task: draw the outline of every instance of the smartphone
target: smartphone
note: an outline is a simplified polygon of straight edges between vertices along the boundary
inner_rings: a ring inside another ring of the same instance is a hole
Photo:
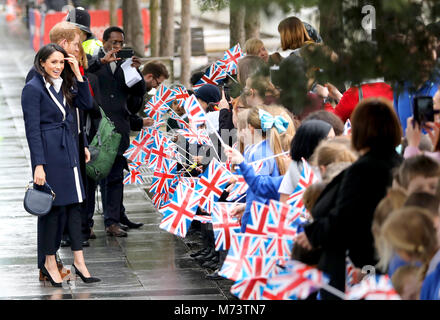
[[[132,58],[130,57],[134,56],[134,50],[130,48],[124,48],[122,49],[116,53],[116,57],[119,58],[123,59]]]
[[[231,90],[229,86],[225,85],[223,87],[224,94],[225,92],[225,97],[228,102],[231,100],[231,96],[230,94]]]
[[[416,122],[421,126],[422,126],[427,122],[433,122],[434,120],[433,98],[429,96],[420,96],[414,98],[413,106],[413,110],[414,120]]]

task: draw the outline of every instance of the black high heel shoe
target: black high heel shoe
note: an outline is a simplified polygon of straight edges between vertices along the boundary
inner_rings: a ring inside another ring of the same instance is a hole
[[[73,267],[75,271],[75,274],[80,276],[80,277],[84,283],[91,283],[100,282],[101,280],[101,279],[94,277],[86,277],[78,270],[74,264],[72,264]]]
[[[48,271],[45,267],[44,264],[41,269],[42,274],[49,280],[53,287],[62,287],[62,282],[59,283],[54,281]]]

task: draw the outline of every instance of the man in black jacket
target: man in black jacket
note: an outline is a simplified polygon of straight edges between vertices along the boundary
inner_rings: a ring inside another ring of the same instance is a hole
[[[124,237],[128,234],[122,229],[120,224],[126,225],[129,228],[138,228],[144,224],[132,222],[127,218],[123,204],[123,168],[128,169],[127,162],[123,155],[129,145],[130,125],[130,113],[127,104],[129,97],[137,97],[142,98],[146,90],[145,82],[143,78],[131,87],[127,87],[124,73],[121,67],[122,62],[120,58],[107,59],[109,52],[118,52],[124,45],[124,34],[123,30],[117,27],[110,27],[104,31],[103,38],[103,46],[99,52],[97,62],[88,69],[99,78],[99,85],[101,93],[102,107],[107,116],[114,122],[116,129],[122,136],[117,156],[109,175],[101,182],[101,186],[104,214],[104,221],[107,234],[120,237]],[[140,59],[134,56],[132,67],[139,68],[141,64]],[[151,125],[151,119],[147,118],[142,120],[143,126]]]

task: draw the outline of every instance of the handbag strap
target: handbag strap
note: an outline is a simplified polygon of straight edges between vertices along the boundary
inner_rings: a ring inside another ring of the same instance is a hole
[[[49,190],[52,195],[53,199],[55,199],[56,195],[50,186],[46,181],[44,185],[44,186],[48,187]],[[29,189],[31,184],[34,185],[34,183],[31,179],[26,187],[26,191],[27,190]]]

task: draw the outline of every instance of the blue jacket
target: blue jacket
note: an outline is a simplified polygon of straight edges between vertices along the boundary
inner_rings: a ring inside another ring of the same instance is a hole
[[[422,96],[429,96],[433,97],[437,91],[440,83],[440,79],[435,80],[428,80],[419,90],[415,90],[409,82],[404,83],[403,91],[399,93],[397,90],[394,90],[394,107],[396,112],[398,116],[403,130],[403,134],[405,134],[407,123],[407,119],[413,115],[413,101],[415,97]]]
[[[242,223],[241,232],[245,232],[247,223],[250,215],[250,211],[253,201],[268,204],[271,199],[279,200],[279,196],[278,189],[284,176],[280,176],[278,168],[275,159],[265,160],[261,169],[258,175],[256,175],[252,168],[248,166],[245,162],[248,163],[271,156],[273,155],[268,142],[264,139],[260,144],[252,146],[245,151],[245,161],[239,165],[245,179],[249,186],[246,195],[246,207],[242,219]]]
[[[422,286],[420,295],[420,299],[423,300],[440,300],[440,264],[438,264],[435,270],[429,274],[427,275],[422,284]]]
[[[58,94],[43,78],[40,74],[36,74],[23,88],[21,100],[27,139],[30,151],[32,169],[33,173],[37,165],[43,165],[47,182],[52,188],[56,195],[54,205],[59,206],[82,202],[85,197],[84,188],[79,167],[78,136],[78,126],[75,109],[63,104],[64,100],[61,89]],[[77,82],[77,89],[74,93],[73,103],[75,107],[86,110],[93,108],[92,99],[87,80],[85,77],[83,82]]]

